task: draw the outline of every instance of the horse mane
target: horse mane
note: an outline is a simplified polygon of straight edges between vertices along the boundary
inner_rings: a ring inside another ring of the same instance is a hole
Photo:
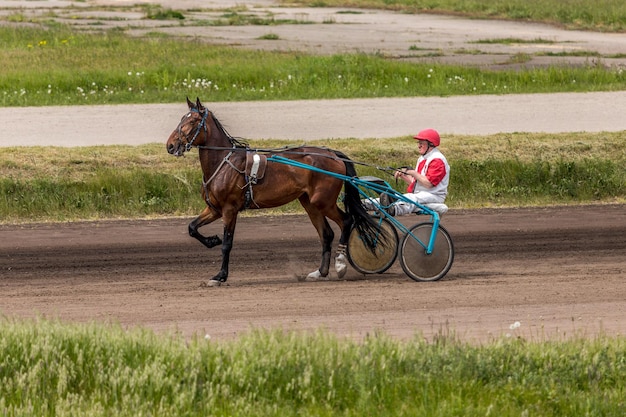
[[[240,149],[252,150],[256,152],[266,153],[307,154],[312,154],[309,152],[295,152],[295,150],[308,145],[305,144],[299,145],[289,145],[279,148],[259,148],[251,149],[249,143],[241,138],[236,138],[231,135],[217,118],[213,112],[209,110],[212,120],[221,133],[225,136],[233,147]],[[348,165],[355,163],[350,158],[341,152],[327,147],[317,147],[317,148],[331,152],[335,154],[334,158],[348,163]],[[356,172],[349,174],[349,176],[355,176]],[[326,156],[320,154],[317,156]]]
[[[241,140],[240,138],[236,138],[229,134],[222,124],[217,118],[212,111],[209,111],[212,119],[217,128],[221,131],[224,136],[226,136],[230,143],[233,147],[240,148],[249,148],[249,144],[245,141]]]

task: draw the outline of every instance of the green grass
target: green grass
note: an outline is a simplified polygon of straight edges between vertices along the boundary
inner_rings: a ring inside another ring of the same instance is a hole
[[[509,338],[496,339],[478,346],[461,342],[451,334],[440,334],[429,341],[418,335],[407,341],[394,340],[380,333],[373,334],[358,342],[339,338],[325,332],[300,333],[275,330],[253,331],[233,341],[214,342],[200,334],[188,341],[177,335],[157,336],[150,331],[139,329],[125,331],[119,327],[93,324],[68,325],[46,320],[5,320],[0,320],[0,411],[1,415],[108,416],[156,415],[161,416],[365,416],[525,416],[623,415],[626,411],[626,340],[622,337],[571,338],[562,340],[531,340],[516,337],[519,329]]]
[[[276,40],[280,39],[279,35],[272,33],[268,33],[266,34],[261,36],[257,39],[272,40]]]
[[[169,156],[161,143],[141,146],[116,146],[65,148],[5,148],[0,154],[0,222],[59,221],[88,219],[187,216],[197,215],[205,205],[200,195],[201,173],[195,151],[185,159]],[[454,136],[445,138],[441,147],[452,167],[452,177],[447,204],[454,208],[626,202],[626,131],[617,133],[505,134],[486,136]],[[355,161],[368,165],[357,165],[358,175],[375,175],[383,178],[402,191],[402,185],[396,184],[391,176],[375,167],[414,165],[416,158],[415,142],[409,138],[360,140],[347,139],[319,141],[315,143],[344,151]],[[252,141],[251,146],[264,148],[294,145],[287,141]],[[297,202],[269,212],[276,214],[302,212]],[[246,213],[268,214],[267,211]]]
[[[185,16],[181,12],[170,9],[164,9],[161,7],[157,7],[147,6],[146,9],[147,9],[146,18],[154,20],[171,20],[173,19],[184,20]]]
[[[28,106],[179,102],[181,97],[206,97],[211,101],[272,100],[378,97],[435,96],[489,94],[604,91],[626,90],[626,72],[619,68],[607,68],[597,60],[584,67],[557,67],[517,70],[492,71],[469,67],[431,64],[419,64],[386,59],[382,56],[362,54],[341,54],[330,56],[313,56],[299,53],[252,51],[210,45],[194,40],[174,40],[159,35],[145,39],[131,38],[117,31],[95,34],[77,33],[64,27],[36,28],[0,26],[0,51],[3,67],[0,76],[0,106]]]
[[[522,39],[518,38],[497,38],[493,39],[483,39],[469,43],[484,44],[503,44],[507,45],[514,44],[553,44],[556,42],[540,38],[536,38],[531,40]]]
[[[572,0],[419,0],[282,0],[284,4],[296,4],[323,7],[355,7],[396,10],[408,13],[444,13],[475,18],[541,22],[573,29],[618,32],[626,32],[626,3],[621,0],[600,0],[596,1]]]

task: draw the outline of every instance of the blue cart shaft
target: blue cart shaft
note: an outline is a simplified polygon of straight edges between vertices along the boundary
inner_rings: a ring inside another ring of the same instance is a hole
[[[433,225],[431,234],[428,244],[422,242],[410,232],[410,230],[394,217],[390,215],[376,201],[371,202],[379,208],[378,212],[383,215],[398,229],[412,236],[425,250],[428,255],[433,253],[438,228],[440,223],[440,217],[438,213],[428,207],[408,199],[401,193],[392,188],[386,181],[381,184],[356,177],[352,177],[337,173],[320,169],[311,165],[299,162],[279,155],[274,154],[267,157],[268,162],[274,162],[309,170],[333,177],[353,184],[359,191],[363,198],[370,198],[371,192],[378,193],[386,193],[396,200],[402,201],[409,204],[416,206],[418,209],[417,213],[431,216],[431,221]],[[369,193],[364,191],[368,189]]]

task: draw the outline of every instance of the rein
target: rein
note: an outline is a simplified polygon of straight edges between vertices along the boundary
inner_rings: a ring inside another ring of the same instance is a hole
[[[195,145],[194,143],[202,129],[208,134],[208,127],[206,123],[209,114],[209,110],[206,107],[202,113],[197,109],[194,108],[189,111],[202,114],[201,120],[196,127],[195,133],[192,138],[185,146],[185,151],[189,151],[194,148],[205,150],[230,151],[211,177],[206,183],[210,183],[224,163],[228,163],[232,168],[241,173],[241,171],[235,167],[229,159],[232,154],[237,151],[264,153],[277,153],[293,155],[309,155],[328,158],[344,162],[350,162],[362,166],[371,167],[391,175],[395,172],[403,168],[388,167],[383,167],[376,165],[352,160],[348,158],[343,158],[336,155],[329,155],[320,153],[302,152],[291,150],[306,145],[294,146],[286,146],[279,148],[250,148],[246,142],[237,139],[233,137],[226,131],[218,120],[214,118],[215,123],[225,134],[232,146],[233,147],[227,147],[200,145]],[[187,139],[189,137],[183,133],[180,124],[178,130],[179,134]],[[331,148],[322,148],[331,151]]]
[[[343,158],[336,155],[329,155],[320,153],[295,151],[291,150],[308,145],[290,146],[286,146],[279,148],[251,148],[246,145],[245,147],[236,147],[234,143],[232,148],[215,146],[197,145],[192,146],[198,149],[220,151],[231,150],[231,154],[237,151],[245,152],[268,153],[276,153],[292,155],[309,155],[328,158],[331,159],[344,162],[350,162],[362,166],[370,167],[390,174],[391,176],[396,171],[398,171],[406,167],[384,167],[354,160],[347,158]],[[332,151],[330,148],[322,147],[325,149]]]

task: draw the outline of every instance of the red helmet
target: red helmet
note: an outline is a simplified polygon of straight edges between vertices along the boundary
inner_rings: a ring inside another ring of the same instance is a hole
[[[416,135],[414,137],[415,139],[420,140],[425,140],[431,143],[435,146],[439,146],[440,144],[440,136],[438,132],[436,130],[432,129],[426,129],[421,131]]]

